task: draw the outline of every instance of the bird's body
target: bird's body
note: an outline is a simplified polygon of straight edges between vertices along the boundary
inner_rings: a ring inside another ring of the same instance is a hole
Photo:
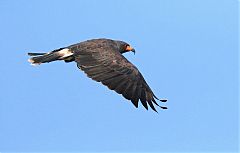
[[[159,106],[157,103],[155,99],[159,100],[158,99],[154,94],[137,68],[125,58],[122,54],[129,51],[135,51],[129,44],[122,41],[113,40],[109,39],[92,39],[77,44],[71,45],[67,47],[61,48],[48,53],[29,53],[29,55],[34,57],[30,58],[28,61],[35,65],[36,64],[46,63],[58,60],[63,60],[66,62],[70,62],[75,61],[78,67],[86,73],[88,77],[107,86],[109,89],[114,90],[118,93],[123,95],[126,99],[131,100],[134,105],[138,108],[138,101],[140,100],[144,107],[148,110],[148,104],[155,112],[156,110],[153,103]],[[160,106],[161,108],[166,109],[166,107]],[[162,102],[166,102],[166,100],[160,100]]]

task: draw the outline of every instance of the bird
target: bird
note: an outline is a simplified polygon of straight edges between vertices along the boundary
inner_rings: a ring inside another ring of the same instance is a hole
[[[153,111],[158,112],[154,105],[155,105],[163,109],[167,109],[167,106],[161,106],[155,101],[157,100],[161,102],[167,102],[167,99],[158,99],[153,92],[136,66],[129,61],[122,55],[123,53],[132,52],[135,54],[135,49],[133,48],[127,43],[123,41],[104,38],[99,38],[97,39],[92,39],[84,41],[65,47],[60,48],[46,53],[28,53],[28,55],[32,57],[27,60],[33,65],[39,65],[43,63],[47,63],[55,61],[65,61],[66,63],[73,62],[77,62],[77,67],[85,73],[91,79],[101,83],[106,86],[111,90],[113,90],[125,98],[133,103],[136,108],[138,108],[138,104],[140,100],[140,102],[147,111],[149,105]]]

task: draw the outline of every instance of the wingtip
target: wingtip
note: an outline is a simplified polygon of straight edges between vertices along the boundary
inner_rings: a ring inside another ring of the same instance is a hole
[[[167,102],[167,99],[160,99],[159,101],[163,102]]]
[[[137,109],[138,107],[138,101],[131,100],[131,101],[134,105]]]
[[[168,108],[164,106],[160,106],[160,108],[164,109],[168,109]]]

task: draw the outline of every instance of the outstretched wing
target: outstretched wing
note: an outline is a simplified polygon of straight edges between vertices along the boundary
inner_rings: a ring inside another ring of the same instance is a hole
[[[137,108],[139,99],[143,105],[147,110],[149,105],[154,111],[158,112],[157,111],[152,103],[158,105],[155,99],[158,99],[154,94],[137,68],[131,63],[113,47],[109,46],[104,48],[99,49],[97,48],[89,50],[88,49],[75,52],[74,56],[77,63],[78,67],[85,72],[87,76],[98,82],[100,82],[108,87],[109,89],[114,90],[118,93],[123,95],[126,99],[130,100]],[[166,107],[160,106],[161,108],[166,109]]]

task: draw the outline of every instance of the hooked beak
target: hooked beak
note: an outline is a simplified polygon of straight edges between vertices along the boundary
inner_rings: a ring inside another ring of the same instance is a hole
[[[134,54],[135,56],[135,49],[129,46],[127,46],[126,51],[132,51]]]
[[[131,50],[134,54],[135,56],[135,49],[134,48]]]

